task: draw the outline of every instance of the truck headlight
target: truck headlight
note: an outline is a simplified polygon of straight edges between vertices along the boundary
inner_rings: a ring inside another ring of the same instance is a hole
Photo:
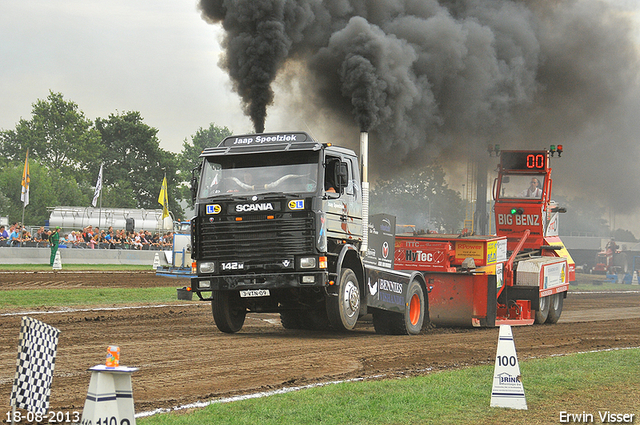
[[[211,283],[209,280],[205,280],[203,281],[199,281],[198,284],[198,288],[201,289],[211,289]]]
[[[303,257],[301,258],[300,259],[300,268],[307,269],[312,268],[316,268],[316,266],[317,262],[315,257]]]
[[[202,263],[198,263],[198,265],[200,273],[214,273],[215,271],[215,263],[213,262],[200,262]]]

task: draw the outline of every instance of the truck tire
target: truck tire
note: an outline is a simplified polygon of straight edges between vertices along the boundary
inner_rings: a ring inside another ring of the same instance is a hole
[[[420,333],[424,324],[426,313],[425,295],[419,282],[414,280],[409,285],[407,292],[407,300],[404,313],[400,313],[376,309],[372,309],[373,323],[376,333],[382,334],[405,335],[416,335]]]
[[[281,323],[284,328],[289,330],[298,329],[303,329],[301,322],[301,312],[296,310],[290,310],[288,311],[281,311],[280,314]]]
[[[359,315],[361,299],[361,294],[358,281],[354,272],[348,268],[344,268],[341,272],[339,282],[337,296],[328,296],[326,306],[329,323],[335,330],[350,330],[354,328],[358,319]]]
[[[377,309],[371,309],[374,329],[377,334],[381,334],[388,335],[393,334],[392,329],[392,322],[394,321],[392,315],[395,314],[385,310]]]
[[[314,309],[306,311],[297,310],[281,311],[280,314],[281,323],[284,328],[290,330],[296,329],[317,330],[328,330],[330,326],[327,315],[326,309]]]
[[[219,330],[225,333],[237,333],[243,326],[246,315],[246,308],[241,304],[238,292],[228,291],[213,291],[212,310],[214,320]]]
[[[412,280],[409,286],[407,294],[407,302],[405,307],[404,320],[404,333],[410,335],[416,335],[420,333],[424,323],[426,310],[425,295],[421,285],[416,280]]]
[[[549,312],[551,300],[549,296],[545,297],[541,297],[539,300],[539,309],[535,313],[535,319],[534,324],[543,324],[546,322]]]
[[[303,327],[305,329],[319,331],[329,330],[331,327],[328,317],[327,313],[326,308],[322,309],[315,309],[306,311],[302,313]]]
[[[557,323],[560,318],[562,311],[563,307],[564,293],[557,293],[549,297],[550,301],[549,313],[545,323],[553,324]]]

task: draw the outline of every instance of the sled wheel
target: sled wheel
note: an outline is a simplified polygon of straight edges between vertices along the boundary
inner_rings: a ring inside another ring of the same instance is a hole
[[[560,318],[562,311],[563,307],[564,293],[557,293],[549,297],[550,301],[549,313],[545,323],[553,324],[557,323]]]
[[[550,307],[550,297],[549,296],[545,297],[541,297],[539,300],[539,309],[535,313],[535,324],[542,324],[546,322],[549,313]]]
[[[351,269],[345,268],[341,270],[337,296],[327,296],[327,309],[328,319],[332,327],[338,330],[350,330],[354,328],[359,316],[360,306],[360,290],[355,273]]]
[[[234,333],[239,331],[243,326],[246,315],[246,308],[242,305],[238,292],[226,291],[214,291],[212,295],[213,296],[212,305],[212,311],[215,323],[219,330],[226,333]]]

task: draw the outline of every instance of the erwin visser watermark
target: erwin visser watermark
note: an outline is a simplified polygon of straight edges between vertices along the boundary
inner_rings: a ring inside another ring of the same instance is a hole
[[[595,414],[586,412],[584,411],[580,413],[573,413],[565,411],[561,411],[559,416],[560,423],[633,423],[636,415],[635,413],[621,413],[606,411],[599,411]]]

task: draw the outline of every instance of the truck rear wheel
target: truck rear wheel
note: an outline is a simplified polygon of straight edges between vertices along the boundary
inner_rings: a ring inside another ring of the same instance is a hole
[[[548,297],[550,301],[549,312],[548,316],[545,323],[553,324],[557,323],[561,315],[563,307],[564,293],[557,293],[549,297]]]
[[[413,280],[409,285],[407,299],[408,301],[405,307],[404,322],[405,333],[411,335],[419,334],[423,326],[424,322],[426,309],[425,300],[425,296],[421,286],[417,281]]]
[[[416,335],[420,333],[424,324],[426,309],[425,296],[421,286],[418,282],[414,280],[409,285],[407,293],[407,300],[404,313],[399,313],[377,309],[372,310],[374,328],[376,333],[383,334],[406,335]]]
[[[228,291],[213,291],[212,310],[214,320],[219,330],[226,333],[234,333],[239,331],[243,326],[246,315],[246,308],[242,305],[238,292]]]
[[[550,306],[550,297],[549,296],[545,297],[541,297],[539,300],[539,309],[535,313],[535,324],[541,324],[546,323],[549,312]]]
[[[326,304],[328,319],[332,327],[338,330],[350,330],[354,328],[359,316],[361,297],[359,285],[355,274],[350,268],[344,268],[341,272],[339,282],[337,296],[328,296]]]

